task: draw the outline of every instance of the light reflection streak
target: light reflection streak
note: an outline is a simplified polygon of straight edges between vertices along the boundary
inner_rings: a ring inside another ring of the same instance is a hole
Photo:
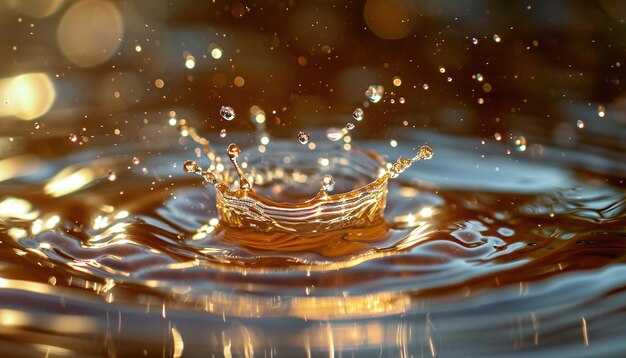
[[[67,168],[52,178],[44,188],[45,193],[53,196],[54,197],[60,197],[77,191],[93,181],[96,177],[94,171],[90,168],[83,168],[76,170],[73,168]]]
[[[26,154],[10,158],[0,160],[0,182],[22,176],[34,173],[39,169],[41,163],[38,156],[30,154]]]
[[[0,218],[9,219],[34,220],[40,215],[39,211],[35,210],[30,202],[22,199],[12,197],[8,197],[1,201],[0,202]]]

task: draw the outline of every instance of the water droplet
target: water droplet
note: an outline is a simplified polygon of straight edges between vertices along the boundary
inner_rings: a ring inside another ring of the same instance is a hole
[[[476,38],[472,38],[471,42],[473,43],[471,44],[477,45],[478,43],[478,39]]]
[[[352,116],[356,121],[360,121],[363,119],[364,113],[363,109],[359,107],[357,108],[356,108],[352,114]]]
[[[140,163],[140,159],[139,158],[135,156],[135,157],[132,158],[132,162],[134,165],[138,165]]]
[[[483,80],[484,79],[482,74],[478,73],[473,77],[477,80],[477,81],[482,82]]]
[[[227,136],[227,132],[226,129],[221,129],[219,135],[221,138],[225,138]]]
[[[598,116],[601,118],[605,117],[605,107],[601,105],[600,104],[597,108],[598,112]]]
[[[234,119],[235,117],[235,112],[233,108],[228,106],[222,106],[220,110],[220,114],[225,120],[230,121]]]
[[[200,167],[196,162],[191,160],[187,160],[184,164],[183,166],[183,170],[186,172],[191,173],[197,173],[202,171]]]
[[[350,123],[347,123],[345,127],[347,130],[351,130],[355,128],[355,125],[353,123],[349,122]]]
[[[495,132],[494,134],[494,138],[498,141],[500,141],[502,138],[502,136],[499,132]]]
[[[344,133],[342,130],[343,129],[335,128],[329,128],[326,133],[326,136],[329,140],[334,141],[338,141],[343,137]]]
[[[36,130],[40,129],[41,126],[39,122],[35,122],[34,127]]]
[[[397,177],[409,167],[413,162],[413,161],[403,157],[399,157],[396,163],[392,165],[389,171],[390,176],[391,178],[395,178]]]
[[[581,129],[584,128],[585,124],[583,120],[577,120],[577,127]]]
[[[324,175],[321,182],[323,191],[324,190],[327,191],[331,190],[335,183],[333,178],[332,176],[327,174],[328,175]]]
[[[445,67],[441,66],[439,66],[439,69],[438,67],[440,73],[442,74],[446,72],[446,71]]]
[[[517,151],[525,151],[527,148],[527,141],[525,137],[521,135],[513,137],[513,142]]]
[[[452,77],[447,77],[447,82],[452,82],[453,78],[452,80]]]
[[[76,142],[78,140],[78,136],[76,134],[72,133],[69,136],[69,140],[72,142]]]
[[[116,173],[113,171],[109,171],[108,173],[108,177],[107,177],[109,181],[115,181],[116,179]]]
[[[239,147],[236,144],[232,143],[228,146],[228,147],[227,151],[229,156],[231,159],[235,159],[238,158],[241,153],[241,151]]]
[[[402,104],[406,103],[405,102],[405,98],[404,97],[400,97],[399,99],[399,103]]]
[[[304,145],[308,143],[310,139],[310,136],[306,133],[302,131],[300,131],[297,137],[299,142]]]
[[[417,160],[427,160],[431,159],[434,154],[434,151],[428,146],[422,146],[417,154],[413,159],[414,161]]]
[[[375,103],[379,102],[382,98],[384,94],[384,87],[380,85],[370,85],[367,90],[366,89],[365,95],[370,102]]]
[[[422,86],[424,90],[428,90],[429,89],[429,85],[425,83],[426,84],[422,84],[424,85]]]
[[[494,34],[493,37],[494,42],[499,43],[501,41],[501,37],[497,34]]]

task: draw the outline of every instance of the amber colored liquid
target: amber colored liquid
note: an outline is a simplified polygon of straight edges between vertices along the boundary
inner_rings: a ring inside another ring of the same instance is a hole
[[[490,170],[474,171],[480,181],[462,175],[472,157],[462,159],[463,145],[440,136],[430,141],[438,150],[437,160],[416,164],[390,183],[385,214],[370,225],[306,234],[233,228],[216,221],[215,189],[169,165],[159,167],[162,157],[141,156],[144,166],[161,170],[172,179],[152,184],[139,167],[123,170],[127,163],[109,155],[110,166],[119,165],[116,181],[108,181],[106,172],[90,184],[55,198],[43,193],[46,180],[3,186],[2,197],[22,200],[2,219],[2,286],[12,294],[3,297],[4,328],[32,343],[48,336],[49,343],[72,351],[100,354],[110,347],[128,354],[141,353],[144,346],[151,352],[173,349],[175,338],[184,340],[187,352],[220,351],[231,342],[233,351],[264,351],[270,345],[287,354],[350,348],[357,343],[360,352],[413,350],[432,340],[441,347],[468,329],[475,340],[496,339],[495,350],[506,351],[512,343],[532,344],[536,339],[549,341],[558,332],[581,333],[583,323],[611,332],[610,322],[619,310],[626,247],[622,244],[625,194],[622,179],[585,171],[552,166],[547,152],[546,165],[536,165],[531,176],[525,169],[525,156],[502,157],[501,175],[508,178],[506,188]],[[308,197],[293,190],[275,194],[276,183],[254,187],[262,194],[289,202]],[[218,340],[203,341],[198,326],[219,332]],[[181,150],[167,154],[167,161],[182,163],[189,153]],[[87,162],[72,167],[66,175],[97,165]],[[469,330],[470,322],[480,318],[485,330]],[[576,314],[561,315],[568,304]],[[490,333],[503,326],[514,332]],[[550,181],[556,178],[564,187],[554,188]],[[101,337],[101,346],[91,344],[94,336]],[[336,190],[351,189],[340,180]],[[279,324],[271,333],[261,327]],[[86,327],[78,331],[72,326],[79,323]],[[377,142],[368,144],[374,149],[381,149]],[[145,336],[146,330],[154,333],[152,339]],[[567,351],[569,343],[557,343]]]

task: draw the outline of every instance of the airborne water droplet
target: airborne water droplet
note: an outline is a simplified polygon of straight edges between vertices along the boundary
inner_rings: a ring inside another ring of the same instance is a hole
[[[472,44],[477,45],[478,43],[478,39],[476,38],[472,38]]]
[[[222,106],[220,110],[220,114],[225,120],[230,121],[234,119],[235,117],[235,112],[233,108],[228,106]]]
[[[234,159],[238,158],[241,153],[241,149],[236,145],[237,144],[231,143],[228,147],[227,151],[230,158]]]
[[[310,136],[306,133],[302,131],[300,131],[297,137],[299,142],[304,145],[308,143],[310,139]]]
[[[350,123],[347,123],[345,127],[347,130],[351,130],[355,128],[355,125],[353,123],[349,122]]]
[[[338,141],[343,137],[344,133],[342,129],[336,128],[329,128],[326,133],[326,137],[333,142]]]
[[[78,136],[76,134],[72,133],[69,136],[69,140],[72,142],[76,142],[78,140]]]
[[[352,116],[356,121],[360,121],[363,119],[364,113],[363,109],[359,107],[360,108],[356,108],[353,113]]]
[[[324,175],[321,182],[323,191],[324,190],[327,191],[331,190],[335,183],[333,178],[332,176],[327,174],[328,175]]]
[[[513,138],[513,142],[515,146],[516,150],[522,152],[526,150],[527,146],[527,142],[526,138],[522,135],[518,135],[520,136],[516,136]]]
[[[370,85],[367,90],[366,89],[365,95],[368,99],[370,102],[375,103],[379,102],[382,98],[384,93],[384,87],[380,85]]]
[[[413,159],[414,161],[417,160],[427,160],[431,159],[434,153],[434,151],[428,146],[422,146],[417,154]]]
[[[191,173],[197,173],[201,171],[201,169],[199,165],[194,161],[190,160],[187,160],[184,164],[183,166],[183,170],[186,172]]]
[[[219,135],[221,138],[225,138],[227,136],[227,132],[226,129],[221,129]]]
[[[134,165],[138,165],[140,163],[140,159],[139,158],[135,156],[135,157],[132,158],[132,162]]]
[[[108,177],[107,177],[109,181],[115,181],[116,179],[116,173],[113,171],[109,171],[108,173]]]

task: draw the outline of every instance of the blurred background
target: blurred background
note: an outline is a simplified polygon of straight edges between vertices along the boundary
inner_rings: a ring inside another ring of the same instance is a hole
[[[595,138],[602,133],[602,146],[624,149],[626,101],[623,95],[626,40],[626,4],[620,0],[558,1],[473,1],[460,4],[451,0],[285,1],[39,0],[0,0],[0,133],[5,151],[21,136],[32,149],[43,154],[104,142],[108,144],[157,141],[169,117],[186,118],[204,134],[217,133],[222,129],[250,131],[261,122],[266,125],[270,137],[295,137],[300,130],[345,126],[356,106],[366,107],[364,91],[371,84],[383,85],[386,93],[382,102],[366,109],[366,118],[352,134],[353,138],[393,139],[393,128],[411,127],[511,142],[511,147],[541,155],[544,142],[599,152]],[[238,117],[227,123],[218,114],[222,105],[234,107]]]

